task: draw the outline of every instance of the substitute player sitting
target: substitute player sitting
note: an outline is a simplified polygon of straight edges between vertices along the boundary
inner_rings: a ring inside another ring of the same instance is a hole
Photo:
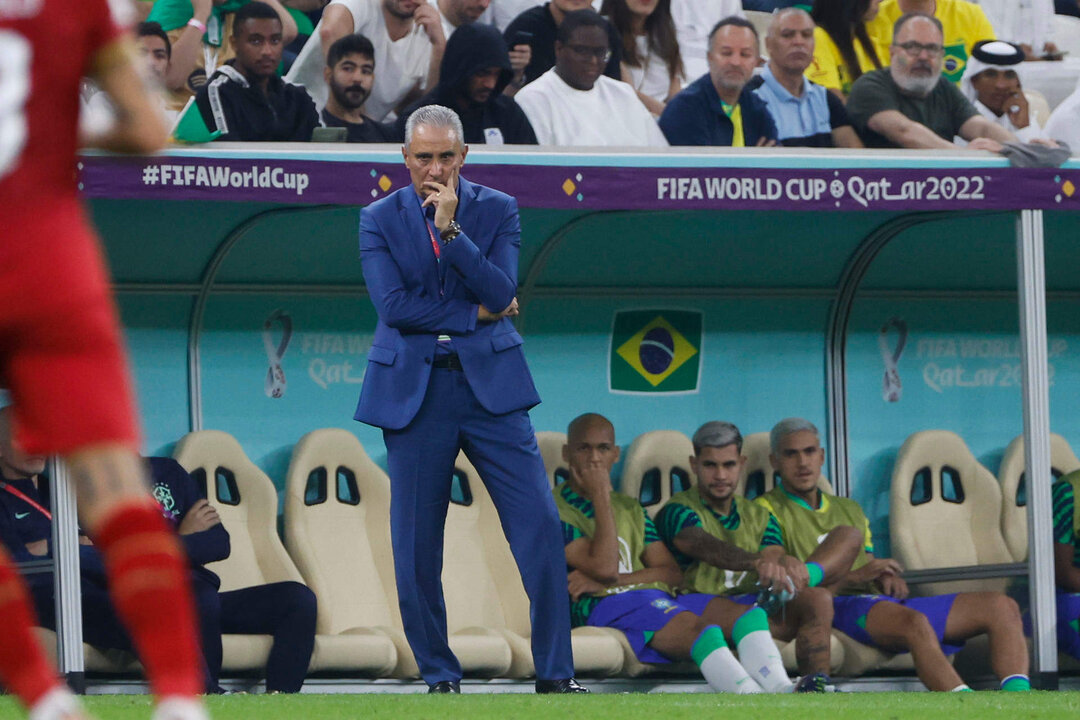
[[[761,608],[746,609],[735,624],[733,634],[742,664],[732,655],[721,629],[706,622],[675,598],[673,590],[682,583],[682,573],[638,500],[612,490],[609,474],[619,455],[612,424],[603,416],[588,413],[571,421],[563,453],[570,469],[570,478],[554,490],[556,504],[563,526],[573,626],[612,627],[623,631],[641,662],[661,663],[692,658],[713,690],[742,694],[793,690],[768,630],[768,619]]]
[[[786,641],[795,640],[798,670],[804,676],[799,689],[824,691],[829,680],[831,629],[833,617],[833,595],[820,584],[846,576],[861,547],[861,532],[850,526],[838,526],[831,531],[805,562],[784,553],[780,529],[775,518],[762,506],[735,497],[736,487],[747,458],[741,454],[743,438],[735,425],[714,420],[703,425],[693,435],[694,455],[688,458],[696,480],[695,486],[671,497],[657,516],[657,528],[685,573],[685,585],[689,592],[723,596],[735,602],[718,599],[704,607],[703,620],[729,629],[737,617],[764,592],[788,599],[782,613],[773,613],[769,624],[773,637]],[[693,603],[687,596],[679,602]]]
[[[837,595],[834,601],[834,626],[857,641],[893,653],[910,652],[919,678],[930,690],[945,691],[969,690],[945,656],[959,650],[965,640],[983,633],[990,635],[990,662],[1005,691],[1029,690],[1028,655],[1018,608],[1013,600],[998,592],[974,592],[911,598],[897,561],[874,557],[868,520],[856,501],[825,493],[817,487],[824,458],[817,429],[810,421],[792,417],[775,425],[770,434],[770,461],[782,480],[775,489],[755,499],[774,514],[781,528],[785,550],[799,559],[807,559],[818,547],[820,537],[839,525],[850,525],[864,530],[865,546],[846,577],[830,585]]]
[[[1080,660],[1080,513],[1075,498],[1080,486],[1080,471],[1075,471],[1062,477],[1052,485],[1054,528],[1054,550],[1055,566],[1058,650]]]

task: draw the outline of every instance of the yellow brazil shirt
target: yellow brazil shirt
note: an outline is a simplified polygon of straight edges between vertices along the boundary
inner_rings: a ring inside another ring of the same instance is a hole
[[[943,64],[943,73],[950,81],[959,84],[972,47],[977,41],[996,38],[995,31],[981,7],[966,0],[936,0],[935,17],[943,24],[945,52]],[[889,59],[893,25],[902,14],[898,0],[882,0],[877,17],[867,27],[881,58]]]
[[[731,147],[745,147],[745,141],[741,113],[741,106],[737,103],[733,106],[721,101],[722,106],[725,113],[731,121],[733,126],[733,131]]]
[[[845,95],[849,94],[853,78],[837,46],[829,34],[822,27],[815,27],[815,52],[811,63],[804,75],[810,80],[829,89],[841,91]],[[862,73],[876,69],[872,59],[860,42],[856,38],[854,45],[857,60]],[[888,53],[881,62],[881,66],[888,65]]]

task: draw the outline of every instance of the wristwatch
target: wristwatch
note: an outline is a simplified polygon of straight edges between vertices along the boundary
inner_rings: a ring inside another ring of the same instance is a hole
[[[456,220],[451,220],[446,229],[442,230],[440,233],[440,237],[442,245],[447,245],[461,233],[462,229]]]

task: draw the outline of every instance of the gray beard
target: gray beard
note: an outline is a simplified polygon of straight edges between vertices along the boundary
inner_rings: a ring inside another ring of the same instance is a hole
[[[893,73],[893,78],[897,85],[906,93],[923,98],[927,97],[933,90],[936,86],[940,79],[940,75],[923,78],[919,77],[901,77],[897,73]]]

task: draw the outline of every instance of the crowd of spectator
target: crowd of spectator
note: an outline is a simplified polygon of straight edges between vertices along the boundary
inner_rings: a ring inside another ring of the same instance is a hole
[[[418,106],[435,103],[453,108],[462,117],[468,143],[579,146],[734,146],[886,147],[999,149],[1006,142],[1077,142],[1079,90],[1041,125],[1021,83],[1021,63],[1061,60],[1064,54],[1051,39],[1054,12],[1080,14],[1073,0],[919,0],[475,0],[262,0],[140,0],[147,21],[138,26],[138,43],[149,76],[162,87],[162,108],[176,124],[180,115],[197,114],[201,133],[189,136],[190,123],[177,125],[177,140],[306,141],[401,142],[406,118]],[[103,122],[109,111],[88,87],[86,122]],[[746,17],[747,10],[773,12],[767,23]]]

